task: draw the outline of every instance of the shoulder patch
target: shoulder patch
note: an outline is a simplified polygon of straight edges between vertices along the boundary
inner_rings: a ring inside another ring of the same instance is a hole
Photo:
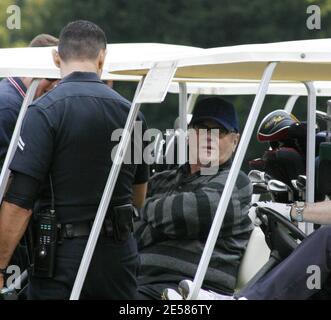
[[[21,137],[20,135],[18,142],[18,147],[22,150],[20,151],[24,151],[25,144],[22,138]]]

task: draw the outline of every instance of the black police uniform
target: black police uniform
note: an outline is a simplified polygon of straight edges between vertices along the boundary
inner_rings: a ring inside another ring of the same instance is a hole
[[[10,169],[17,173],[29,176],[43,183],[34,212],[50,207],[50,186],[48,176],[51,175],[54,189],[56,216],[64,231],[62,242],[57,248],[55,276],[50,279],[30,277],[29,298],[36,299],[65,299],[69,298],[78,269],[87,241],[87,235],[79,236],[70,233],[67,228],[91,223],[95,217],[111,167],[111,152],[118,142],[111,140],[111,134],[115,129],[124,128],[131,104],[102,82],[95,73],[81,72],[73,72],[62,80],[54,89],[35,101],[29,108],[22,126],[20,141]],[[138,259],[136,244],[131,233],[128,239],[119,242],[114,240],[112,233],[101,232],[80,298],[133,299],[136,291],[136,275]],[[123,163],[107,215],[115,206],[132,203],[132,185],[148,182],[148,166]],[[140,114],[140,120],[144,120]]]
[[[2,168],[12,136],[20,110],[27,90],[20,78],[16,77],[9,77],[0,81],[0,171]],[[27,259],[25,247],[20,244],[16,249],[9,264],[10,265],[18,265],[23,271],[27,266]]]
[[[0,168],[2,168],[10,142],[15,126],[18,116],[20,110],[26,93],[26,88],[20,78],[10,78],[3,79],[0,83]]]

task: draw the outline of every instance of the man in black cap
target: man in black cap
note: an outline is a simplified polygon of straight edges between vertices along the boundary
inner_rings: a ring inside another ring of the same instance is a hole
[[[232,156],[236,148],[239,138],[237,116],[233,105],[218,97],[209,97],[199,101],[194,110],[192,119],[189,126],[189,161],[175,170],[164,171],[153,176],[149,183],[148,197],[140,213],[140,220],[135,224],[141,263],[140,273],[138,277],[138,299],[160,299],[165,288],[177,288],[179,282],[184,279],[193,279],[196,272],[213,219],[230,169]],[[240,172],[228,206],[221,231],[214,250],[204,282],[203,287],[221,293],[232,293],[235,287],[237,275],[241,259],[245,250],[253,227],[248,214],[251,199],[252,187],[248,178],[244,173]]]

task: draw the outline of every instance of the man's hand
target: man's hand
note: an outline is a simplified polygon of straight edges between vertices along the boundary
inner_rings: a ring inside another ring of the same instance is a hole
[[[291,214],[292,205],[290,204],[280,203],[269,201],[258,201],[253,204],[253,206],[256,206],[265,208],[269,208],[275,211],[290,221],[292,221]]]

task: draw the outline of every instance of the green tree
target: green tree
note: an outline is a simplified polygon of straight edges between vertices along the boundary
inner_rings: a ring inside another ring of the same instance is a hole
[[[25,45],[36,35],[40,33],[48,33],[57,36],[64,25],[73,20],[80,19],[87,19],[93,21],[102,27],[106,32],[109,42],[115,43],[128,42],[151,42],[170,43],[203,47],[215,47],[253,43],[262,43],[327,37],[331,27],[331,0],[283,0],[279,1],[269,0],[15,0],[0,0],[0,47]],[[150,126],[164,129],[171,127],[177,114],[178,99],[174,96],[169,95],[164,103],[167,107],[144,105],[142,108]],[[22,17],[22,30],[7,30],[5,23],[7,15],[6,10],[9,4],[16,4],[21,7]],[[310,30],[305,26],[308,16],[306,11],[309,4],[316,4],[320,6],[322,17],[322,30]],[[228,97],[227,99],[234,101],[237,107],[242,129],[246,120],[253,97]],[[268,97],[264,105],[260,119],[276,106],[283,107],[286,97]],[[247,160],[257,157],[266,146],[252,141],[253,145],[248,149]],[[116,89],[129,98],[133,96],[134,86],[125,84],[116,84]],[[300,119],[306,119],[306,100],[301,98],[295,110]],[[319,106],[325,106],[325,99],[319,99]]]

